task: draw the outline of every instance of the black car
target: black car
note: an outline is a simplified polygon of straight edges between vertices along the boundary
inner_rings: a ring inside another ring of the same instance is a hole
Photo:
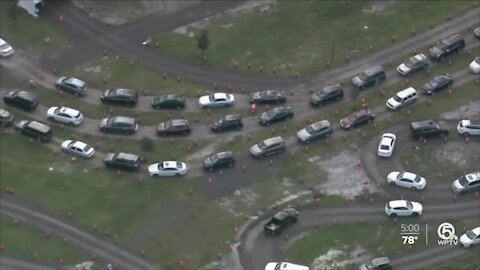
[[[428,68],[429,64],[430,64],[426,55],[422,54],[417,54],[407,59],[401,64],[397,67],[397,71],[403,76],[407,76],[419,70]]]
[[[254,103],[257,104],[278,104],[286,102],[286,96],[284,92],[277,90],[265,90],[263,91],[255,92],[250,95],[249,101],[252,105]]]
[[[125,134],[130,135],[135,133],[138,128],[138,125],[136,119],[134,118],[122,116],[115,116],[111,117],[102,119],[99,127],[101,132],[112,133]]]
[[[280,235],[285,228],[289,225],[293,223],[296,223],[298,218],[299,213],[296,209],[292,208],[288,208],[276,213],[263,227],[266,235]]]
[[[186,100],[185,97],[179,95],[173,94],[169,94],[167,95],[163,95],[158,97],[154,97],[152,103],[152,107],[156,109],[180,109],[185,108],[186,104]]]
[[[330,136],[333,132],[333,129],[331,123],[327,120],[321,120],[323,121],[316,122],[311,124],[305,128],[297,132],[297,138],[300,143],[308,143],[315,140],[326,137]]]
[[[113,168],[125,170],[130,171],[135,171],[139,169],[141,162],[141,158],[137,155],[126,153],[121,152],[119,153],[107,153],[105,158],[104,159],[104,164],[105,164],[107,168]]]
[[[206,170],[211,171],[215,171],[213,170],[229,167],[233,167],[235,164],[235,160],[233,156],[232,152],[220,152],[211,155],[204,160],[203,163],[203,168]]]
[[[320,90],[319,90],[311,95],[309,101],[312,106],[317,107],[324,105],[328,103],[341,100],[343,98],[344,94],[343,90],[341,86],[337,84],[338,85],[334,85],[328,86]]]
[[[72,94],[76,96],[84,96],[86,95],[87,87],[85,82],[76,78],[72,77],[61,77],[57,79],[55,83],[55,87],[59,90]]]
[[[3,97],[3,99],[6,104],[18,107],[26,111],[30,111],[34,109],[38,106],[39,103],[36,95],[30,92],[22,90],[13,90],[9,92]]]
[[[440,61],[444,59],[449,55],[457,52],[463,48],[465,47],[465,41],[462,36],[458,34],[454,34],[436,43],[433,47],[429,49],[429,55],[432,60],[436,61]]]
[[[439,92],[452,86],[454,81],[452,77],[450,75],[446,74],[445,75],[441,75],[437,76],[430,80],[430,81],[426,82],[422,88],[422,93],[426,95],[433,95]]]
[[[440,121],[426,120],[427,121],[412,122],[410,125],[411,132],[413,137],[419,139],[429,137],[440,137],[438,136],[444,137],[448,135],[449,133],[449,128],[448,123],[444,121]]]
[[[289,107],[275,107],[268,111],[263,113],[258,117],[257,122],[261,125],[269,125],[276,122],[290,120],[293,116],[294,115],[293,110]]]
[[[14,119],[14,115],[13,115],[9,112],[8,111],[1,108],[0,109],[0,126],[5,127],[7,127],[12,126]]]
[[[138,94],[135,90],[120,88],[116,88],[118,89],[113,89],[107,90],[102,94],[101,99],[102,103],[107,104],[114,104],[130,106],[134,106],[137,104],[138,100]]]
[[[340,126],[345,129],[350,129],[360,125],[366,124],[372,122],[375,118],[375,114],[374,114],[368,109],[363,109],[361,110],[356,112],[348,115],[342,119],[340,121]]]
[[[172,120],[158,124],[156,128],[156,132],[158,136],[177,135],[181,135],[185,136],[191,133],[191,127],[189,121],[185,119],[174,119]]]
[[[53,136],[51,127],[43,123],[36,121],[22,120],[18,122],[17,122],[15,126],[15,129],[17,133],[24,135],[33,139],[38,140],[42,142],[49,142],[52,138]]]
[[[386,76],[385,72],[381,66],[377,66],[370,68],[357,75],[352,78],[352,84],[360,90],[362,90],[368,87],[380,84],[381,83],[385,80]]]
[[[217,120],[213,122],[212,123],[210,127],[213,132],[221,132],[229,130],[238,130],[242,128],[243,124],[241,116],[238,114],[228,114],[222,118]]]

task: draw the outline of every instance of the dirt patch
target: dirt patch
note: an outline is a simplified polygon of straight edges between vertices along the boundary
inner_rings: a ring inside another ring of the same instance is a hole
[[[309,161],[320,167],[328,173],[328,179],[326,182],[319,185],[314,189],[319,193],[329,195],[339,195],[352,199],[365,193],[370,194],[379,192],[376,186],[367,176],[361,166],[358,154],[345,151],[335,156],[327,158],[324,158],[317,156],[310,158]]]
[[[233,215],[238,217],[239,216],[243,216],[245,215],[239,211],[239,205],[243,205],[250,206],[254,205],[259,195],[252,190],[247,188],[242,188],[234,191],[233,195],[219,198],[216,202],[218,205],[225,209]]]
[[[347,255],[344,251],[331,248],[327,253],[316,258],[312,264],[312,270],[322,270],[345,269],[351,269],[351,264],[358,264],[364,261],[370,257],[370,256],[364,248],[360,246],[358,246]]]
[[[473,119],[480,119],[480,102],[478,101],[472,101],[467,104],[462,106],[457,109],[447,112],[441,114],[441,118],[443,119],[450,120]]]
[[[72,2],[80,8],[83,8],[92,17],[107,24],[118,25],[139,19],[154,13],[161,13],[168,14],[199,3],[200,1],[196,0],[182,1],[164,1],[166,0],[152,1],[145,0],[139,1],[97,1],[75,0]]]
[[[390,1],[384,0],[382,1],[376,1],[368,8],[369,9],[365,8],[362,10],[363,12],[368,14],[375,13],[384,13],[386,9],[390,6],[394,4],[395,1],[391,0]]]
[[[235,16],[241,15],[249,12],[258,11],[264,13],[269,12],[272,4],[273,4],[277,1],[267,0],[264,1],[248,1],[244,4],[236,7],[232,9],[228,10],[223,13],[217,14],[206,18],[196,22],[191,23],[173,30],[174,34],[175,33],[186,35],[190,37],[194,37],[195,32],[199,29],[205,28],[210,24],[210,20],[220,18],[226,15]],[[227,24],[222,25],[223,28],[228,29],[234,27],[234,25],[230,23],[225,23]]]
[[[471,163],[476,160],[478,162],[480,158],[477,154],[480,152],[480,148],[478,144],[467,144],[460,142],[451,142],[436,150],[433,155],[439,163],[444,164],[450,164],[455,166],[459,168],[468,168]],[[475,149],[478,151],[471,151]]]

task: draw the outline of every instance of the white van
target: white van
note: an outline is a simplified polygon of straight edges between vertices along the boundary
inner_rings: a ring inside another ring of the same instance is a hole
[[[309,267],[288,262],[270,262],[265,266],[265,270],[309,270]]]
[[[393,97],[389,99],[386,103],[387,108],[394,110],[400,109],[400,108],[413,103],[417,101],[418,97],[417,92],[413,87],[409,87],[409,88],[403,90],[399,92]]]

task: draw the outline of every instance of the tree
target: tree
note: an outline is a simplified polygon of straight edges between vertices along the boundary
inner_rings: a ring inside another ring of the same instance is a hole
[[[208,36],[208,32],[206,29],[202,29],[197,35],[196,37],[197,41],[197,46],[201,53],[202,58],[204,58],[204,53],[207,49],[209,45],[210,41]]]

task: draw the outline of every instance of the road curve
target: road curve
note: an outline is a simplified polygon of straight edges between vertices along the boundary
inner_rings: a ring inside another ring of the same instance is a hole
[[[314,83],[318,84],[328,78],[334,78],[340,75],[350,77],[368,66],[378,65],[383,63],[393,55],[401,55],[409,53],[414,49],[423,47],[433,43],[446,36],[480,23],[480,9],[476,8],[462,15],[406,40],[345,65],[323,72],[319,74],[304,76],[299,79],[287,78],[272,78],[263,76],[242,74],[232,69],[222,69],[191,63],[187,61],[175,58],[150,47],[142,47],[139,42],[112,35],[108,30],[98,26],[98,22],[94,21],[85,14],[81,12],[74,5],[62,4],[61,8],[51,8],[48,13],[52,15],[47,18],[55,23],[60,15],[67,18],[63,26],[67,32],[73,32],[80,39],[91,39],[97,41],[91,45],[81,47],[82,52],[94,51],[100,54],[101,48],[111,48],[124,59],[132,59],[146,67],[157,72],[170,74],[174,76],[178,75],[186,79],[210,85],[216,84],[219,89],[226,91],[230,86],[235,90],[244,89],[251,92],[256,89],[270,89],[274,88],[288,90],[300,84]],[[53,67],[62,68],[55,60],[43,61],[42,65],[50,69]],[[70,66],[79,62],[76,60],[64,65]],[[131,30],[142,31],[130,25]],[[69,55],[61,57],[68,59]]]
[[[65,220],[60,217],[56,217],[47,210],[39,206],[28,203],[12,196],[1,196],[0,201],[1,205],[0,209],[0,213],[5,216],[12,218],[16,218],[21,221],[29,223],[43,230],[59,236],[60,237],[69,239],[71,244],[77,246],[91,254],[96,254],[97,258],[105,262],[112,263],[116,263],[122,269],[136,269],[143,270],[152,269],[150,270],[160,269],[160,267],[129,251],[113,243],[109,240],[103,237],[85,231]]]

